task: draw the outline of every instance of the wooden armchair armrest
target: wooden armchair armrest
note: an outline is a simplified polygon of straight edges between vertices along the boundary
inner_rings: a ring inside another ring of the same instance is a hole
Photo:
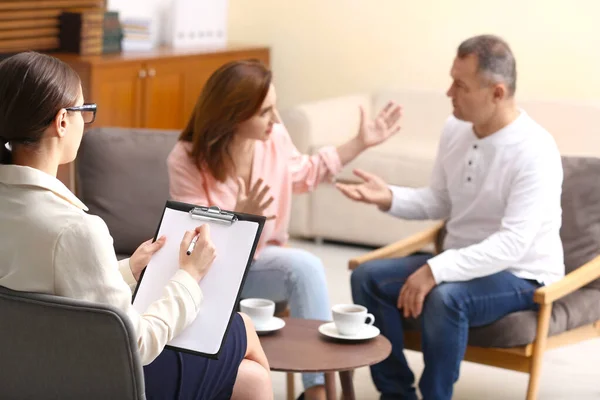
[[[429,244],[434,243],[441,229],[445,223],[441,222],[431,228],[399,241],[352,259],[349,262],[349,269],[354,270],[360,265],[366,262],[378,259],[401,257],[404,257],[424,248]]]
[[[561,280],[550,285],[536,290],[534,297],[534,301],[539,304],[549,304],[577,290],[598,278],[600,278],[600,255],[568,274]]]

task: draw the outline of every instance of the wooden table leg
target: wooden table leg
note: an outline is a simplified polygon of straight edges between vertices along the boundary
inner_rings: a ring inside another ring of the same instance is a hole
[[[327,400],[336,400],[336,396],[335,373],[333,372],[328,372],[324,374],[325,376],[325,382],[326,396]]]
[[[355,395],[354,391],[353,382],[352,371],[339,371],[343,398],[343,400],[355,400]]]
[[[287,374],[286,372],[286,378],[287,386],[286,384],[287,390],[286,388],[287,394],[287,400],[294,400],[296,399],[295,392],[295,380],[294,373],[292,373],[288,372]]]

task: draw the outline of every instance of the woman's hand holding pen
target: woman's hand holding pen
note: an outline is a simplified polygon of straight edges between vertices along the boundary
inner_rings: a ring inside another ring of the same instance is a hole
[[[208,223],[198,227],[193,231],[187,231],[180,245],[180,254],[179,256],[180,268],[189,273],[196,281],[200,281],[206,274],[212,265],[216,255],[216,249],[210,238],[210,231]],[[191,244],[195,241],[194,245]]]
[[[271,187],[263,183],[263,179],[258,179],[254,185],[248,191],[243,179],[238,178],[238,196],[235,211],[237,212],[256,215],[263,215],[268,219],[274,219],[276,215],[265,215],[265,210],[270,206],[274,199],[272,196],[266,197]]]

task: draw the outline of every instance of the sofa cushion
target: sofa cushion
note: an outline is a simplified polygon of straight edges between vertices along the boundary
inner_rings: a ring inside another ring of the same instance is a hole
[[[600,159],[583,157],[563,157],[564,178],[562,199],[563,221],[561,229],[561,236],[564,249],[566,273],[570,272],[581,266],[600,254]],[[600,288],[600,279],[593,282],[588,286]]]
[[[166,164],[166,160],[178,137],[179,131],[108,128],[92,129],[84,135],[76,162],[77,176],[77,191],[80,198],[89,208],[90,214],[98,215],[105,221],[114,240],[115,252],[125,254],[130,254],[144,241],[154,236],[166,201],[169,197],[168,174]]]
[[[337,180],[355,182],[359,180],[352,172],[355,168],[361,169],[379,176],[390,184],[411,187],[419,187],[427,185],[430,181],[432,169],[437,150],[437,143],[427,143],[423,141],[415,141],[408,138],[395,137],[389,141],[367,151],[363,153],[350,163],[338,174]],[[316,153],[323,144],[311,146],[311,153]]]
[[[394,136],[380,145],[366,151],[345,167],[337,178],[343,181],[357,181],[352,172],[354,168],[362,169],[380,176],[387,182],[391,184],[412,187],[419,187],[429,184],[433,165],[438,149],[439,140],[446,120],[452,111],[450,102],[443,92],[415,91],[398,92],[384,91],[373,95],[372,100],[371,112],[373,116],[391,100],[403,106],[403,114],[401,122],[401,130]],[[309,151],[314,154],[321,146],[343,143],[338,136],[334,141],[329,133],[313,136]],[[344,119],[357,122],[357,112],[350,108],[346,108]],[[358,132],[358,124],[355,123],[356,128],[347,132],[343,140],[348,140],[353,133]]]
[[[492,324],[470,330],[469,341],[470,345],[485,347],[509,347],[522,346],[533,342],[536,336],[538,314],[534,311],[524,311],[511,314]],[[577,291],[555,302],[553,306],[549,331],[549,337],[566,331],[590,324],[600,319],[600,289],[586,288]]]
[[[536,333],[538,315],[536,311],[523,311],[510,314],[491,324],[482,327],[470,328],[468,345],[483,347],[494,347],[505,348],[521,346],[533,343]],[[564,297],[554,303],[550,322],[549,335],[553,336],[569,330],[590,324],[600,319],[600,290],[593,288],[584,288]],[[407,330],[420,330],[421,323],[419,319],[408,319],[404,322]]]
[[[375,207],[348,200],[344,195],[331,184],[323,183],[311,195],[311,200],[319,206],[311,210],[309,221],[313,235],[326,239],[377,246],[396,242],[401,237],[416,234],[434,225],[436,221],[412,221],[393,218],[387,214],[380,211]],[[343,223],[332,223],[332,221],[343,221]],[[368,227],[378,227],[372,230]]]
[[[338,145],[347,140],[358,131],[360,116],[359,110],[361,105],[364,108],[366,115],[371,115],[371,96],[364,94],[351,95],[321,100],[304,104],[282,111],[281,117],[297,149],[302,153],[309,153],[311,145]]]

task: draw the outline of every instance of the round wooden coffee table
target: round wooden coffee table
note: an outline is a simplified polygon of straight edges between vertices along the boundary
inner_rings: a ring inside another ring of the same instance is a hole
[[[285,318],[286,326],[282,329],[271,334],[260,336],[260,340],[271,367],[272,371],[291,372],[325,372],[327,395],[327,399],[335,400],[335,372],[339,372],[344,400],[355,400],[352,371],[358,368],[372,365],[382,361],[388,357],[391,352],[391,344],[382,334],[373,339],[364,341],[344,341],[331,339],[318,332],[318,327],[326,321]]]

